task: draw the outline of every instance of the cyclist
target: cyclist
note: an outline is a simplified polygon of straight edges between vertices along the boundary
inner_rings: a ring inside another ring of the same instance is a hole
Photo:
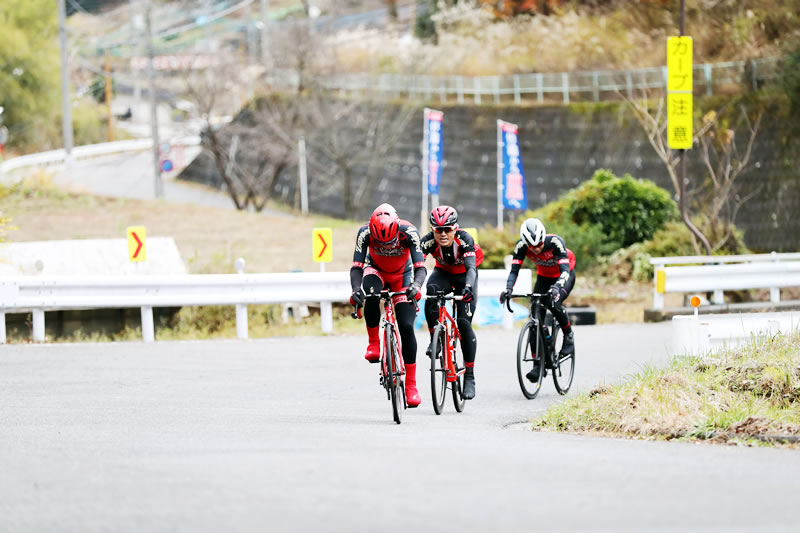
[[[456,303],[457,313],[457,321],[466,368],[464,384],[464,397],[472,400],[475,396],[474,366],[476,354],[477,342],[471,323],[475,308],[478,275],[477,268],[483,261],[483,252],[467,231],[459,229],[457,211],[452,207],[443,205],[433,209],[430,215],[430,223],[433,230],[422,238],[422,250],[424,254],[430,254],[436,259],[436,266],[428,279],[426,288],[429,295],[441,289],[446,290],[451,288],[464,298]],[[438,302],[432,298],[427,298],[425,305],[425,315],[432,341],[425,352],[431,358],[433,349],[432,342],[433,329],[438,319]]]
[[[410,223],[399,218],[394,207],[385,202],[376,208],[367,224],[361,227],[358,232],[350,275],[352,291],[350,301],[352,305],[364,305],[364,314],[368,336],[368,345],[364,359],[372,363],[380,361],[380,340],[379,325],[381,313],[378,299],[365,297],[371,290],[376,294],[385,288],[393,292],[405,291],[404,295],[394,296],[394,301],[406,373],[405,389],[408,407],[417,407],[421,402],[416,383],[416,356],[417,346],[414,330],[416,311],[415,300],[419,300],[419,290],[427,274],[421,249],[419,231]]]
[[[520,225],[520,238],[514,249],[511,270],[507,279],[506,290],[501,293],[500,301],[503,305],[510,295],[525,257],[529,258],[537,264],[537,277],[533,293],[544,293],[549,290],[549,296],[544,303],[552,312],[559,324],[564,335],[561,354],[566,355],[574,353],[574,336],[568,316],[562,305],[574,286],[575,280],[575,257],[572,251],[568,249],[560,236],[546,233],[543,223],[537,218],[529,218]],[[529,380],[536,381],[539,372],[536,361],[533,368],[527,375]]]

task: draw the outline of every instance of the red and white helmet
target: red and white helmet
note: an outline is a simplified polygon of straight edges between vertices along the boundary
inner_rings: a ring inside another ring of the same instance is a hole
[[[430,215],[430,223],[432,227],[452,226],[457,228],[458,224],[458,213],[452,206],[442,205],[433,209]]]
[[[371,216],[369,224],[370,236],[379,242],[386,243],[393,241],[398,236],[399,218],[394,207],[387,203],[383,203],[377,207]]]

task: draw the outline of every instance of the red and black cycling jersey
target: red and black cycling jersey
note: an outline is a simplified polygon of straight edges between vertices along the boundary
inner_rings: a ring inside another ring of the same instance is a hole
[[[421,247],[419,232],[414,225],[404,220],[399,220],[398,235],[391,243],[381,243],[371,238],[368,224],[363,225],[358,231],[353,259],[353,267],[363,269],[364,266],[371,266],[382,272],[391,273],[400,273],[404,271],[410,260],[414,269],[424,266],[424,257]]]
[[[424,254],[431,254],[435,259],[437,268],[441,269],[451,274],[459,274],[467,272],[467,284],[474,285],[474,276],[468,271],[480,265],[483,261],[483,252],[479,245],[475,243],[473,238],[467,231],[459,229],[455,233],[453,242],[450,246],[443,248],[436,242],[433,232],[429,232],[422,239],[421,247]]]
[[[535,262],[537,266],[537,275],[552,278],[559,278],[556,284],[563,287],[567,280],[570,272],[574,270],[576,260],[573,252],[567,248],[562,238],[557,235],[547,234],[544,239],[544,245],[540,254],[533,254],[533,248],[528,246],[521,238],[514,247],[511,271],[507,285],[510,283],[510,288],[512,287],[523,262],[526,257]]]

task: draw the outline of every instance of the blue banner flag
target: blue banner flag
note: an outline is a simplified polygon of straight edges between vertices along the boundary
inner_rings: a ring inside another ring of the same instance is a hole
[[[503,204],[504,209],[523,210],[528,209],[526,186],[518,139],[518,128],[514,124],[503,122],[501,126],[503,146],[502,150],[503,166],[502,170]]]
[[[443,117],[443,112],[430,109],[426,111],[425,122],[425,127],[427,155],[427,170],[428,190],[429,194],[439,194],[442,163],[443,145],[442,131]]]

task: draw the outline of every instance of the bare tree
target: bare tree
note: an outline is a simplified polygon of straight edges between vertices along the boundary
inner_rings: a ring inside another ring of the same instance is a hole
[[[731,238],[735,221],[739,208],[762,189],[758,186],[744,196],[740,195],[735,181],[748,168],[754,143],[764,114],[759,111],[752,122],[744,106],[740,106],[740,122],[747,130],[746,146],[740,151],[736,141],[736,132],[727,123],[719,120],[717,112],[711,111],[702,117],[704,134],[699,137],[700,151],[710,184],[707,184],[707,201],[703,204],[707,206],[705,213],[709,218],[709,232],[713,244],[712,249],[717,250]]]
[[[711,236],[714,241],[708,243],[711,250],[718,250],[726,244],[731,236],[736,215],[742,204],[755,195],[757,190],[741,197],[734,182],[748,167],[753,145],[757,136],[762,114],[758,113],[753,124],[748,116],[745,108],[740,107],[749,135],[743,154],[739,152],[734,137],[734,131],[720,122],[720,112],[713,111],[706,113],[698,127],[694,129],[693,144],[700,146],[704,165],[709,174],[701,185],[683,193],[687,198],[680,198],[689,206],[688,197],[699,198],[698,205],[709,208],[702,211],[709,219],[709,235],[705,235],[685,217],[684,221],[700,241]],[[676,195],[681,196],[681,178],[678,174],[679,152],[669,147],[667,141],[667,115],[664,97],[657,97],[654,104],[645,91],[641,98],[632,98],[621,94],[644,131],[653,149],[664,164],[674,188]],[[699,243],[695,241],[695,249],[700,253]]]
[[[409,122],[418,109],[412,106],[395,105],[384,102],[366,102],[333,98],[328,92],[320,89],[316,91],[307,99],[304,114],[307,131],[311,132],[309,143],[315,155],[310,162],[318,176],[320,184],[331,184],[341,191],[344,211],[349,214],[361,208],[372,195],[379,179],[383,174],[388,155],[400,139]]]
[[[261,211],[271,196],[282,172],[295,163],[299,121],[299,112],[291,99],[284,101],[278,98],[266,96],[252,100],[238,113],[233,121],[223,127],[218,124],[220,102],[223,96],[230,92],[232,85],[241,84],[242,79],[237,79],[238,64],[228,68],[209,70],[191,76],[187,84],[187,96],[195,104],[204,123],[202,146],[213,159],[216,169],[237,209],[247,209],[251,206],[257,211]]]

